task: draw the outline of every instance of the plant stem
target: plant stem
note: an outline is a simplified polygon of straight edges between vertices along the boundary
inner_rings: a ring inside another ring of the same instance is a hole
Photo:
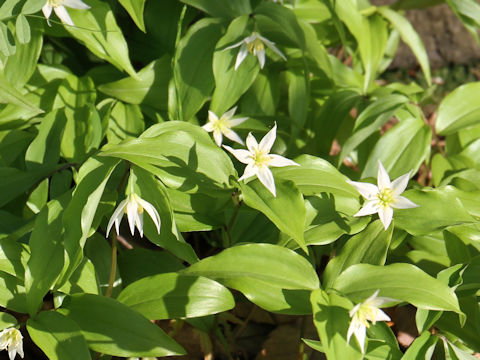
[[[110,297],[113,291],[114,282],[115,280],[117,261],[117,236],[113,236],[112,239],[112,252],[111,265],[109,282],[108,287],[105,294],[106,297]]]

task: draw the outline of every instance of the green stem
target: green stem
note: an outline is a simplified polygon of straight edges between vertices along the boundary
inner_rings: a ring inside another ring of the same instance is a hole
[[[115,278],[116,273],[117,259],[117,236],[113,236],[112,239],[112,254],[111,265],[109,282],[108,287],[105,294],[106,297],[110,297],[112,295]]]

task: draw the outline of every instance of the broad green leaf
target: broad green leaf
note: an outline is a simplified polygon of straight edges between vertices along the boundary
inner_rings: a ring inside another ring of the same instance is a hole
[[[13,276],[2,271],[0,271],[0,306],[13,311],[21,313],[28,313],[27,309],[25,293],[25,289],[23,285],[23,281]]]
[[[309,84],[307,79],[304,74],[300,72],[288,71],[287,76],[289,86],[288,88],[289,98],[288,106],[290,117],[293,120],[291,133],[294,138],[298,136],[299,132],[304,128],[307,119],[308,103],[310,97],[309,94]]]
[[[265,215],[283,232],[291,236],[300,247],[305,251],[307,250],[303,236],[303,231],[305,223],[305,209],[302,195],[293,182],[282,180],[277,177],[276,184],[276,196],[273,196],[267,188],[256,179],[246,184],[240,182],[239,184],[245,204],[260,211]]]
[[[63,315],[77,323],[90,348],[95,351],[115,356],[126,357],[136,356],[143,357],[152,356],[157,357],[175,355],[181,355],[185,353],[182,347],[169,337],[157,326],[138,313],[127,306],[111,298],[88,294],[79,294],[68,297],[64,302],[60,311]]]
[[[139,28],[141,30],[145,33],[146,31],[143,16],[144,9],[145,3],[146,0],[119,0],[120,4],[125,8],[135,23]]]
[[[215,144],[204,130],[190,123],[174,121],[170,121],[165,123],[152,126],[138,138],[118,145],[105,147],[99,155],[121,158],[129,161],[149,171],[159,177],[166,186],[186,192],[200,192],[224,196],[229,188],[230,176],[235,176],[236,172],[228,155]]]
[[[147,277],[139,280],[131,284],[122,291],[118,297],[118,301],[128,306],[149,319],[187,318],[204,316],[229,310],[233,308],[235,304],[232,294],[223,286],[217,282],[206,278],[172,273],[168,273]]]
[[[396,125],[380,138],[380,139],[375,145],[368,158],[361,176],[362,178],[371,177],[376,177],[378,170],[378,161],[381,161],[391,178],[394,179],[409,172],[415,174],[423,162],[429,157],[432,134],[431,128],[421,119],[412,117],[402,121]]]
[[[108,129],[106,134],[109,144],[117,144],[124,140],[129,140],[136,137],[144,131],[145,126],[145,122],[143,118],[143,115],[138,105],[126,104],[120,101],[114,104],[109,114]]]
[[[16,50],[14,37],[10,30],[5,23],[1,22],[0,23],[0,54],[3,54],[3,56],[7,57],[15,54]]]
[[[401,194],[412,201],[420,207],[401,210],[395,210],[394,217],[395,225],[414,235],[419,235],[426,234],[443,229],[449,226],[455,225],[472,223],[474,220],[466,210],[464,206],[457,196],[454,188],[449,186],[433,189],[428,188],[421,190],[409,190]],[[448,204],[448,206],[439,206],[439,204]]]
[[[15,27],[15,34],[21,45],[22,44],[26,44],[30,42],[31,38],[30,26],[26,18],[23,14],[19,14],[16,20]]]
[[[267,69],[266,69],[257,75],[257,77],[252,85],[246,93],[242,96],[240,105],[242,113],[263,116],[261,115],[274,116],[279,103],[280,98],[279,79],[276,73]],[[248,126],[248,120],[237,128],[240,129],[242,125],[246,127]]]
[[[27,295],[27,302],[29,314],[32,316],[40,309],[45,295],[55,283],[56,280],[60,274],[64,263],[63,229],[62,216],[66,204],[70,199],[69,195],[57,200],[52,200],[43,209],[36,218],[34,229],[29,242],[31,253],[25,272],[25,284]]]
[[[36,317],[28,319],[27,324],[27,330],[34,343],[47,355],[50,360],[62,360],[64,359],[79,360],[91,359],[89,350],[85,339],[82,335],[78,326],[75,322],[59,313],[54,311],[45,311],[40,313]]]
[[[314,269],[310,263],[304,258],[293,251],[279,246],[268,244],[245,244],[226,249],[216,255],[203,259],[187,268],[183,272],[188,274],[207,277],[218,281],[227,285],[230,279],[260,280],[266,282],[272,286],[284,289],[300,289],[311,290],[319,287],[319,281]]]
[[[258,74],[260,67],[256,57],[249,53],[236,71],[235,68],[235,63],[240,47],[236,47],[232,49],[225,50],[225,48],[241,41],[250,34],[247,28],[249,17],[245,15],[237,18],[230,24],[225,35],[221,38],[217,44],[213,59],[213,71],[215,79],[215,89],[213,93],[210,109],[219,116],[231,108],[248,89],[252,84]]]
[[[316,66],[330,79],[332,76],[332,66],[330,62],[329,55],[325,47],[322,43],[317,37],[317,35],[313,26],[305,21],[299,21],[299,24],[303,32],[303,35],[305,39],[305,50],[311,57],[315,62]],[[298,3],[294,10],[296,12],[299,4]],[[319,13],[315,13],[315,17],[317,17]]]
[[[432,336],[429,331],[424,331],[420,336],[415,339],[411,345],[410,345],[401,360],[415,360],[420,359],[431,360],[432,356],[435,349],[435,346],[439,339],[437,336]]]
[[[131,76],[135,77],[136,73],[132,65],[128,56],[129,53],[127,44],[122,32],[117,24],[112,11],[108,3],[98,0],[89,0],[88,3],[92,8],[85,10],[69,9],[68,11],[75,26],[65,26],[65,29],[78,40],[84,44],[93,53],[97,56],[109,62],[121,70],[125,71]]]
[[[7,80],[4,75],[0,75],[0,102],[6,102],[10,104],[15,105],[23,109],[28,111],[34,116],[39,114],[44,111],[26,99],[23,94],[14,88]]]
[[[427,52],[421,39],[409,21],[397,12],[387,7],[378,7],[377,10],[382,16],[386,18],[399,33],[402,39],[410,48],[416,57],[422,69],[428,84],[430,85],[431,81],[430,66]]]
[[[435,129],[439,135],[447,135],[452,134],[461,129],[476,125],[480,120],[480,106],[475,100],[475,95],[480,89],[480,82],[475,82],[460,86],[445,97],[440,104],[435,124]]]
[[[414,265],[403,263],[398,263],[385,266],[378,266],[367,264],[362,264],[352,265],[341,274],[334,282],[333,288],[356,302],[362,301],[373,294],[375,291],[380,290],[379,296],[386,297],[399,301],[403,301],[408,302],[415,306],[423,309],[453,311],[461,314],[457,298],[453,290],[440,281],[430,276]]]
[[[22,280],[24,279],[25,265],[28,260],[30,256],[29,248],[25,245],[18,242],[14,239],[7,237],[0,240],[0,270],[6,273],[16,277]],[[1,216],[10,223],[12,222],[12,219],[7,216],[9,215],[2,212]],[[14,230],[7,231],[10,233]]]
[[[248,0],[180,0],[184,3],[192,6],[215,17],[232,18],[240,15],[247,14],[251,13],[252,9]]]
[[[10,166],[21,154],[22,156],[34,137],[34,135],[29,132],[21,130],[8,130],[4,131],[0,131],[0,166]]]
[[[313,310],[313,320],[319,336],[322,346],[322,350],[326,355],[328,359],[362,360],[363,356],[359,349],[359,345],[353,345],[353,342],[356,342],[356,338],[351,339],[351,343],[348,344],[346,338],[349,324],[351,320],[348,312],[353,305],[348,300],[334,293],[328,294],[324,291],[319,289],[312,292],[310,299]]]
[[[380,98],[376,100],[368,106],[360,113],[355,122],[354,132],[343,145],[337,163],[339,166],[345,157],[347,156],[371,135],[380,129],[382,125],[386,123],[393,115],[397,109],[407,102],[409,99],[404,96],[396,94],[392,94]]]
[[[170,60],[170,56],[164,56],[159,59],[152,62],[139,71],[135,76],[131,76],[123,79],[98,86],[98,90],[110,96],[131,104],[145,104],[151,106],[156,109],[163,110],[167,110],[168,82],[171,75]]]
[[[85,293],[89,294],[100,295],[98,280],[97,282],[97,274],[95,268],[93,264],[88,258],[84,257],[80,263],[73,272],[70,276],[68,280],[60,287],[55,290],[59,293],[66,294],[85,294]]]
[[[0,330],[4,330],[3,329],[16,326],[18,322],[17,322],[16,318],[9,314],[5,312],[1,312],[0,315]]]
[[[479,40],[477,30],[478,26],[480,26],[480,7],[478,3],[474,0],[444,0],[451,8],[462,22],[466,28],[474,37],[478,42]]]
[[[173,69],[176,100],[176,109],[169,109],[174,113],[174,119],[189,121],[196,114],[210,97],[215,84],[212,67],[212,59],[216,44],[224,31],[223,24],[219,19],[211,18],[207,18],[199,21],[189,28],[188,32],[180,41],[176,50],[175,60]]]
[[[373,222],[362,231],[349,239],[339,252],[326,266],[323,276],[323,283],[326,288],[331,287],[336,278],[346,269],[352,265],[361,264],[384,265],[386,260],[387,253],[392,235],[393,227],[389,227],[386,231],[381,222],[378,220]]]

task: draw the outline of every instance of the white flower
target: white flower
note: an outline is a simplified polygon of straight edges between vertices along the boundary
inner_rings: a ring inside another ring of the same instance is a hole
[[[279,167],[295,165],[296,166],[300,166],[297,163],[282,156],[269,153],[276,139],[276,125],[263,137],[259,144],[253,135],[249,133],[246,140],[246,143],[248,150],[240,149],[234,149],[225,145],[222,146],[231,153],[241,162],[247,164],[244,173],[239,179],[240,181],[256,175],[262,184],[276,197],[276,193],[275,184],[273,175],[269,167]]]
[[[144,210],[146,211],[153,221],[157,229],[158,233],[160,233],[160,226],[161,222],[159,214],[153,205],[139,197],[139,196],[132,192],[128,197],[121,202],[115,210],[109,221],[107,228],[107,238],[114,222],[117,234],[119,234],[119,225],[122,219],[124,213],[126,213],[130,229],[132,235],[134,235],[135,225],[139,231],[141,237],[143,237],[143,216]]]
[[[50,27],[49,18],[53,10],[60,20],[67,25],[74,26],[74,24],[65,7],[65,6],[76,9],[80,9],[85,10],[91,7],[84,3],[80,0],[47,0],[46,4],[42,7],[42,11],[47,21],[47,22]]]
[[[15,359],[17,352],[22,359],[24,356],[23,347],[23,343],[22,341],[23,337],[20,331],[15,328],[7,328],[0,332],[0,350],[8,350],[9,358],[11,360]]]
[[[276,47],[274,43],[265,38],[256,32],[253,32],[251,35],[245,38],[241,41],[226,48],[224,50],[235,48],[241,46],[237,56],[235,66],[236,71],[240,65],[249,53],[256,56],[262,69],[263,69],[265,62],[265,45],[286,61],[287,60],[284,54]]]
[[[238,125],[242,123],[249,118],[246,117],[234,119],[230,119],[234,116],[237,106],[225,112],[219,119],[216,114],[211,111],[208,111],[209,116],[208,117],[209,122],[204,125],[202,128],[208,132],[213,132],[213,136],[218,146],[221,146],[223,138],[223,135],[229,139],[240,144],[244,145],[244,143],[237,133],[231,130],[231,128]]]
[[[372,322],[375,326],[376,321],[390,321],[390,317],[377,307],[393,300],[392,299],[377,297],[379,291],[377,290],[376,292],[362,303],[355,305],[349,314],[352,319],[347,333],[347,342],[348,344],[353,333],[355,335],[363,353],[364,353],[364,347],[366,335],[366,330],[370,325],[368,321]]]
[[[389,177],[381,162],[379,162],[377,181],[378,187],[372,184],[347,180],[347,182],[356,188],[357,190],[366,200],[362,208],[353,216],[363,216],[378,213],[380,219],[386,230],[389,226],[393,217],[393,208],[402,209],[419,207],[418,205],[406,198],[400,195],[405,189],[408,184],[410,173],[405,174],[391,182]]]

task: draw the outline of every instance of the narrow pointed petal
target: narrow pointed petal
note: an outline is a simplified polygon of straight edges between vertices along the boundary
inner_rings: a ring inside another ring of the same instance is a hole
[[[388,229],[393,217],[393,209],[390,207],[382,207],[382,206],[378,208],[378,214],[380,219],[384,226],[385,231],[387,229]]]
[[[402,209],[415,208],[420,206],[414,203],[410,200],[402,196],[398,196],[394,199],[396,200],[391,204],[391,207],[399,209]]]
[[[346,182],[356,188],[356,189],[363,197],[367,199],[371,199],[375,198],[379,191],[377,186],[369,183],[357,182],[349,180],[346,181]]]
[[[294,166],[300,166],[300,165],[292,160],[276,154],[270,154],[269,157],[270,157],[270,161],[268,162],[268,166],[275,167]]]
[[[208,120],[211,122],[215,122],[219,120],[217,115],[212,111],[209,110],[208,113]]]
[[[406,174],[405,174],[394,180],[391,184],[391,188],[393,192],[394,196],[397,196],[404,192],[408,184],[411,172],[410,172]]]
[[[264,50],[260,50],[256,55],[261,68],[262,69],[264,68],[265,62],[265,50],[263,49]]]
[[[241,42],[234,43],[234,44],[227,47],[222,50],[223,51],[235,48],[241,46],[243,43],[244,45],[244,40],[239,41]]]
[[[63,4],[68,7],[76,9],[81,9],[83,10],[90,9],[90,6],[84,3],[83,1],[79,0],[64,0],[64,2]]]
[[[230,129],[225,129],[224,132],[225,137],[226,137],[229,139],[242,145],[244,145],[244,143],[243,141],[237,133]]]
[[[144,216],[143,211],[142,213],[138,213],[136,217],[135,218],[135,225],[137,228],[139,232],[141,238],[143,238],[143,214]]]
[[[223,114],[222,117],[229,119],[234,116],[235,112],[236,112],[237,106],[234,107]]]
[[[382,163],[379,160],[378,164],[379,164],[377,179],[378,188],[381,189],[387,188],[391,188],[391,184],[389,176],[384,167]]]
[[[266,152],[264,153],[269,153],[276,139],[276,136],[277,124],[275,123],[274,127],[263,137],[258,146],[260,150]]]
[[[243,175],[237,180],[240,181],[245,180],[253,176],[256,176],[258,172],[258,167],[251,163],[252,164],[248,164],[245,169]]]
[[[378,212],[378,203],[375,201],[367,201],[361,209],[354,215],[355,217],[364,216],[370,215]]]
[[[374,310],[374,319],[369,319],[369,318],[367,319],[371,321],[374,323],[378,321],[389,321],[391,320],[389,316],[384,312],[381,310],[377,308],[375,312]]]
[[[127,217],[129,225],[129,226],[132,236],[134,235],[134,231],[135,227],[136,219],[138,215],[138,204],[134,201],[129,201],[126,206],[127,212]]]
[[[230,127],[234,127],[238,125],[239,125],[249,119],[247,118],[249,117],[244,117],[242,118],[238,118],[229,120],[229,123]]]
[[[252,154],[248,151],[243,149],[234,149],[229,146],[225,145],[222,146],[233,155],[241,162],[245,164],[249,164],[253,162],[252,158]]]
[[[109,220],[109,221],[106,234],[108,238],[109,234],[109,233],[114,223],[115,222],[117,233],[117,235],[119,235],[119,231],[118,227],[121,219],[123,216],[125,206],[128,200],[124,198],[120,203],[114,211],[112,215]]]
[[[235,64],[235,72],[244,60],[248,54],[248,52],[247,48],[245,44],[242,44],[238,53]]]
[[[44,15],[47,20],[48,25],[50,26],[49,19],[53,10],[52,6],[51,6],[47,4],[42,7],[42,11]]]
[[[212,132],[214,130],[213,125],[214,124],[210,121],[208,122],[204,125],[202,127],[205,131],[210,132]]]
[[[257,174],[258,178],[263,185],[271,192],[274,197],[276,197],[276,191],[274,179],[273,175],[270,169],[266,166],[261,166],[263,167],[258,168]]]
[[[213,136],[216,143],[219,147],[221,147],[223,138],[222,134],[219,130],[215,129],[213,132]]]
[[[267,39],[263,37],[261,37],[261,40],[274,52],[284,60],[286,61],[287,59],[283,53],[276,47],[274,43]]]
[[[148,202],[142,199],[139,201],[141,205],[148,214],[154,223],[157,229],[157,232],[160,233],[161,220],[159,214],[154,206]]]
[[[354,328],[354,333],[360,346],[363,355],[364,352],[365,354],[365,346],[366,330],[366,326],[362,324]]]
[[[64,6],[58,6],[54,8],[54,10],[55,14],[61,19],[63,23],[68,24],[66,25],[74,26],[74,24],[68,13],[68,12]]]
[[[257,148],[258,148],[258,144],[255,138],[252,134],[250,131],[246,139],[246,145],[249,151],[253,153],[254,153]]]

